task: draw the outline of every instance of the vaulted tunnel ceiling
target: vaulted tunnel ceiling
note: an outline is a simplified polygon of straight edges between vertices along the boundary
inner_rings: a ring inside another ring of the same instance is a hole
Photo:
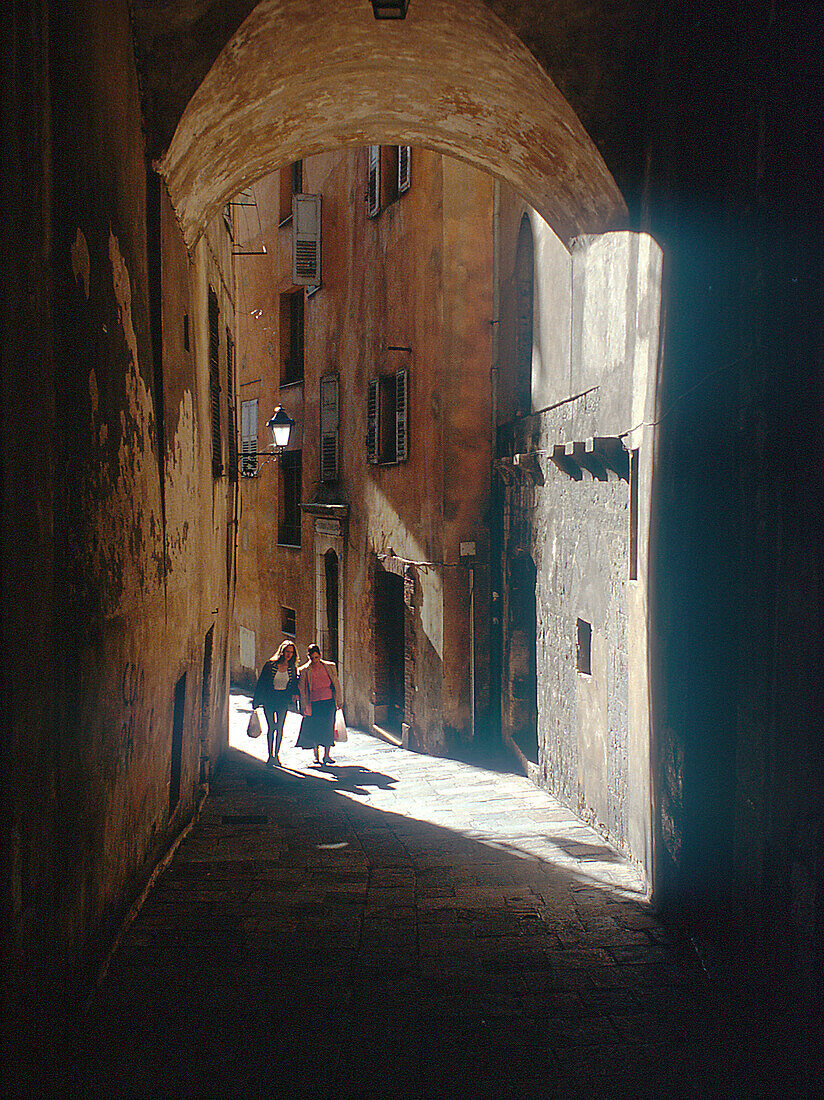
[[[274,167],[323,148],[398,140],[458,156],[510,181],[543,214],[563,239],[620,224],[626,212],[620,193],[588,133],[558,88],[565,91],[586,123],[606,119],[642,23],[634,4],[588,5],[579,1],[413,0],[405,23],[378,23],[372,16],[369,0],[326,0],[321,6],[305,0],[208,0],[153,3],[135,0],[132,15],[150,147],[164,174],[190,244],[229,194]]]

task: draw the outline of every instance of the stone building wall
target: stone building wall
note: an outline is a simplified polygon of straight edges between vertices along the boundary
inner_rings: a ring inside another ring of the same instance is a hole
[[[261,427],[278,403],[297,421],[289,448],[302,450],[304,504],[300,549],[277,545],[278,465],[262,466],[256,478],[241,478],[237,630],[232,643],[232,678],[248,685],[281,638],[280,608],[283,603],[296,611],[296,641],[302,655],[325,622],[321,560],[330,549],[338,554],[342,593],[340,665],[349,721],[367,727],[384,719],[377,675],[382,639],[376,636],[376,569],[403,570],[403,561],[433,563],[427,568],[413,567],[415,601],[408,618],[402,710],[414,744],[437,751],[470,737],[468,569],[459,566],[460,542],[475,542],[481,561],[476,580],[481,600],[486,599],[487,518],[490,455],[491,259],[492,179],[425,150],[412,150],[412,187],[373,218],[366,217],[367,150],[322,154],[303,161],[303,192],[322,195],[322,286],[304,297],[305,349],[303,382],[280,386],[284,340],[279,295],[291,293],[291,223],[279,224],[279,172],[250,188],[256,206],[237,242],[244,251],[268,251],[238,258],[240,401],[259,395]],[[370,465],[366,460],[366,396],[370,378],[403,369],[409,372],[409,455],[403,463]],[[336,484],[319,481],[319,379],[331,372],[340,378],[340,476]],[[255,638],[255,670],[241,663],[240,629]],[[476,606],[479,654],[484,654],[484,616]],[[487,691],[485,670],[475,686],[483,709]]]
[[[642,701],[648,693],[645,596],[661,269],[660,251],[647,236],[625,233],[578,239],[569,253],[541,220],[506,189],[501,201],[501,347],[498,443],[499,500],[503,510],[501,554],[502,608],[502,719],[504,736],[517,744],[529,773],[651,871],[652,808],[649,781],[649,718]],[[515,318],[518,310],[517,250],[524,237],[523,218],[528,217],[534,245],[533,327],[524,362]],[[524,389],[518,371],[528,373],[529,409],[519,412],[513,395]],[[534,600],[534,651],[522,625],[529,600]],[[637,527],[630,573],[630,480],[637,494],[631,516]],[[531,713],[525,699],[535,690]],[[578,654],[582,645],[589,650],[585,661]]]
[[[24,138],[40,157],[41,173],[21,159],[16,170],[28,204],[39,194],[31,257],[16,286],[20,301],[49,300],[55,326],[40,336],[44,368],[30,369],[35,330],[16,316],[18,357],[3,362],[15,375],[14,387],[42,417],[13,463],[4,458],[4,492],[14,494],[22,523],[13,540],[4,520],[3,545],[38,563],[43,576],[4,604],[4,649],[22,655],[38,637],[36,663],[10,661],[4,674],[3,815],[4,1009],[54,1034],[53,1014],[72,1007],[157,858],[192,815],[201,784],[226,739],[227,480],[212,477],[205,297],[207,280],[218,282],[224,318],[231,319],[233,293],[227,244],[218,227],[189,258],[163,186],[147,169],[138,87],[126,4],[58,4],[28,26],[12,25],[12,55],[21,69],[34,64],[40,82],[23,82],[42,119]],[[3,399],[4,439],[12,439],[13,407]],[[209,682],[203,691],[204,649],[211,629]],[[190,314],[190,348],[183,345],[184,314]]]

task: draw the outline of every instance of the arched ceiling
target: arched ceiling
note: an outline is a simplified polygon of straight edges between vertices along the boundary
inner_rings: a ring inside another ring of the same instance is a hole
[[[227,198],[274,167],[325,149],[383,141],[425,146],[466,160],[508,181],[545,217],[562,239],[618,225],[625,211],[622,198],[601,157],[572,110],[530,52],[480,0],[417,0],[404,22],[376,22],[367,0],[263,0],[250,14],[219,55],[185,109],[169,147],[157,166],[165,177],[188,244],[193,243]]]

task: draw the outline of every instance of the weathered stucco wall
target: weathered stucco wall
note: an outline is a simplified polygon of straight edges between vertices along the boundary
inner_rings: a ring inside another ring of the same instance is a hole
[[[201,745],[213,761],[225,737],[226,487],[210,475],[207,344],[194,321],[192,354],[181,352],[184,309],[196,313],[205,267],[189,260],[164,188],[147,175],[137,84],[126,5],[56,5],[37,60],[43,66],[38,105],[44,117],[40,155],[51,167],[51,198],[44,197],[39,275],[30,272],[31,286],[54,303],[55,333],[46,361],[55,363],[55,377],[22,372],[28,401],[43,417],[13,465],[49,487],[37,524],[18,531],[20,552],[42,560],[44,589],[29,588],[25,635],[3,637],[8,652],[28,650],[31,634],[41,638],[36,668],[13,662],[7,673],[6,720],[15,733],[3,756],[6,945],[5,1007],[42,1021],[43,1035],[55,1035],[53,1015],[72,1005],[157,856],[191,815],[201,782]],[[202,674],[206,631],[214,625],[210,696],[219,703],[203,723]],[[179,751],[179,780],[172,765],[175,684],[186,673]],[[32,691],[44,701],[45,714],[26,704]],[[179,781],[179,801],[172,805],[169,785]],[[28,40],[15,45],[25,58]]]
[[[576,240],[570,255],[534,214],[534,334],[531,369],[532,413],[502,422],[499,432],[503,494],[504,732],[523,741],[526,716],[519,698],[525,678],[537,678],[537,760],[530,773],[651,870],[652,807],[649,780],[649,723],[642,702],[648,695],[645,605],[652,432],[657,362],[661,253],[649,237],[624,232]],[[504,356],[515,358],[516,250],[524,204],[504,190],[501,217],[501,259]],[[524,555],[533,563],[536,642],[531,673],[518,618],[523,600],[534,597],[520,592]],[[638,451],[637,560],[630,575],[630,465],[627,450]],[[579,619],[591,629],[591,666],[587,672],[578,666]],[[501,410],[513,407],[505,388],[518,385],[514,367],[502,372]],[[587,440],[607,439],[587,455]]]
[[[279,295],[291,291],[291,223],[278,227],[279,185],[277,174],[252,188],[258,208],[248,215],[251,232],[238,229],[239,247],[252,252],[264,242],[267,255],[237,258],[242,401],[261,394],[261,425],[280,402],[297,421],[290,449],[302,449],[303,502],[346,502],[350,509],[342,536],[330,536],[310,513],[303,516],[300,549],[277,546],[277,468],[263,466],[257,478],[243,478],[236,638],[233,642],[233,676],[249,684],[254,677],[240,662],[240,628],[255,633],[256,671],[280,640],[280,606],[296,610],[296,639],[302,654],[318,632],[317,548],[339,547],[343,596],[341,671],[350,721],[369,727],[375,715],[376,660],[375,571],[382,553],[435,566],[413,571],[414,606],[408,624],[408,649],[415,666],[408,685],[407,718],[416,744],[444,752],[447,737],[466,739],[470,724],[468,658],[469,649],[467,569],[442,569],[440,562],[458,563],[460,541],[475,541],[482,561],[489,541],[484,533],[489,477],[492,180],[471,168],[423,150],[412,151],[412,188],[372,219],[365,217],[367,153],[363,150],[311,156],[303,163],[303,190],[323,195],[323,286],[305,299],[305,374],[303,383],[279,387],[282,340]],[[409,369],[409,458],[398,465],[368,465],[366,453],[366,397],[369,378],[404,368]],[[333,370],[340,373],[340,478],[337,485],[319,484],[319,379]],[[484,616],[478,616],[478,649],[484,651]],[[481,600],[487,596],[481,572]]]

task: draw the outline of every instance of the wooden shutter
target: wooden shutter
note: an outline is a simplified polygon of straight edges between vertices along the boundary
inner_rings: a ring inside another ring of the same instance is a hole
[[[396,439],[395,458],[396,462],[407,461],[408,455],[408,370],[404,368],[396,372],[395,379],[395,402],[396,422],[395,435]]]
[[[227,367],[227,390],[228,470],[230,479],[236,482],[238,474],[237,427],[235,400],[234,357],[234,341],[230,330],[227,326],[226,333]]]
[[[214,478],[222,475],[222,452],[221,429],[219,351],[219,310],[216,293],[210,287],[208,296],[209,344],[209,370],[212,448],[212,470]]]
[[[397,191],[399,196],[410,189],[411,183],[411,147],[407,146],[398,146],[398,172]]]
[[[293,199],[293,284],[298,285],[312,285],[319,284],[321,280],[321,195],[294,194]]]
[[[380,145],[370,145],[369,150],[367,196],[367,217],[374,217],[379,213],[380,207]]]
[[[379,379],[371,379],[368,384],[367,409],[367,461],[371,464],[377,464],[379,459],[378,452],[378,425],[379,403]]]
[[[325,482],[336,481],[339,475],[339,379],[337,374],[321,378],[320,395],[321,445],[321,480]]]
[[[251,399],[242,403],[241,417],[242,415],[241,438],[242,457],[241,470],[242,475],[248,477],[256,476],[258,471],[258,399]]]

